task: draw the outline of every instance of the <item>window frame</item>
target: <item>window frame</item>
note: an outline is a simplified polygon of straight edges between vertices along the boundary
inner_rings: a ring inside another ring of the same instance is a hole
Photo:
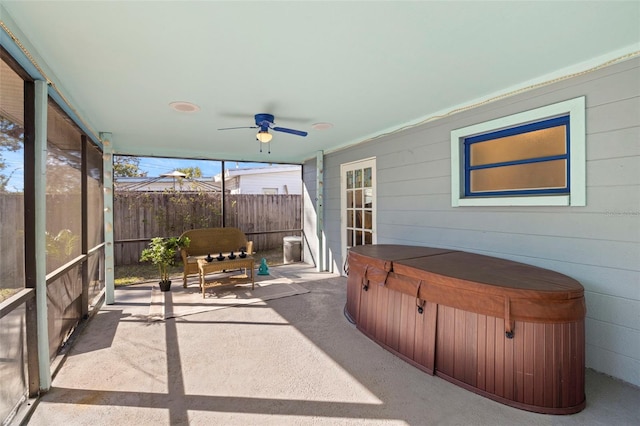
[[[458,129],[451,131],[451,175],[452,207],[470,206],[586,206],[585,109],[585,96],[565,101]],[[466,163],[467,154],[465,141],[478,137],[530,127],[534,130],[538,123],[563,116],[568,116],[567,177],[567,187],[569,191],[537,190],[502,191],[498,192],[467,194],[468,178]],[[553,192],[562,192],[556,196]]]
[[[509,195],[554,194],[565,194],[570,193],[570,118],[567,114],[557,117],[549,118],[535,122],[464,138],[464,191],[465,197],[478,197],[497,196],[501,197]],[[489,163],[478,165],[470,165],[471,149],[474,144],[497,140],[501,138],[522,135],[544,129],[565,126],[565,153],[551,156],[537,156],[524,159]],[[471,172],[475,170],[494,169],[505,167],[537,163],[542,163],[557,160],[566,160],[566,168],[565,185],[560,188],[513,189],[486,191],[472,191]]]

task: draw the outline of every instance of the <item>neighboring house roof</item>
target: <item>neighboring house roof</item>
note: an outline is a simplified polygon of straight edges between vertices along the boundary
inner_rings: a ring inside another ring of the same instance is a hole
[[[209,191],[220,192],[222,187],[222,172],[212,177],[205,177],[188,179],[174,172],[161,175],[160,177],[119,177],[114,180],[114,186],[117,191],[161,192],[175,189],[179,191]],[[282,179],[282,174],[287,175],[287,179],[291,181],[299,178],[301,186],[302,177],[300,173],[301,166],[293,164],[285,164],[262,167],[256,167],[244,169],[228,169],[224,171],[227,192],[244,193],[242,179],[235,181],[241,177],[250,178],[254,181],[259,178],[268,186],[270,175],[274,177],[274,184],[281,184],[275,180]],[[287,181],[282,183],[293,189],[294,193],[299,193],[295,188],[299,186]],[[255,188],[247,189],[250,193],[255,192]],[[235,182],[233,186],[229,184]]]
[[[165,176],[163,177],[119,177],[114,180],[114,186],[116,190],[121,191],[158,192],[175,189],[184,192],[198,191],[221,192],[221,184],[214,181],[212,177],[204,178],[194,178],[190,179],[186,178]]]

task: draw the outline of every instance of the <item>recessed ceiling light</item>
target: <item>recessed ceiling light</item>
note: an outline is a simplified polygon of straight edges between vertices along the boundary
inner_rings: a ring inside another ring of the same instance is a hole
[[[169,105],[171,108],[179,112],[183,112],[190,113],[196,112],[200,110],[200,107],[192,103],[188,102],[181,101],[177,101],[175,102],[171,102]]]
[[[325,130],[329,129],[333,127],[333,123],[321,122],[320,123],[316,123],[311,126],[314,130]]]

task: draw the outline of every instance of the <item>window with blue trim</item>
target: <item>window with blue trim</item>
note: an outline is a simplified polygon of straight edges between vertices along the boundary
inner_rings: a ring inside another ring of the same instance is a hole
[[[451,131],[451,202],[453,207],[476,206],[586,206],[586,150],[585,96],[568,100],[457,129]]]
[[[535,122],[464,138],[464,197],[509,196],[556,194],[568,194],[570,190],[570,143],[569,114]]]

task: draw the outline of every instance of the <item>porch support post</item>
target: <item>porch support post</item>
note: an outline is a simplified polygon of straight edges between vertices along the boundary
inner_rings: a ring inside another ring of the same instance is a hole
[[[114,253],[114,249],[113,190],[113,151],[111,137],[111,133],[101,132],[99,135],[103,145],[103,184],[104,206],[104,228],[105,250],[105,304],[110,305],[115,303]]]
[[[38,360],[40,381],[39,385],[41,393],[50,390],[51,380],[47,302],[46,260],[46,179],[47,145],[47,119],[48,97],[48,86],[46,81],[38,80],[34,82],[35,88],[35,118],[34,141],[35,148],[34,187],[35,198],[34,202],[35,218],[35,269],[36,293]]]
[[[221,174],[222,178],[221,183],[221,192],[222,194],[221,199],[221,222],[223,229],[226,225],[226,194],[225,179],[226,181],[225,172],[225,163],[224,159],[221,163],[221,168],[222,172]]]
[[[82,228],[81,239],[81,253],[86,256],[88,252],[88,179],[87,175],[88,167],[88,139],[85,134],[81,136],[82,146],[81,183],[82,216],[81,223]],[[88,318],[89,310],[89,260],[87,256],[86,261],[82,263],[82,275],[81,312],[84,319]]]
[[[318,242],[318,259],[316,269],[319,272],[328,270],[325,264],[325,251],[324,228],[324,218],[323,195],[324,176],[323,165],[323,151],[318,151],[316,158],[316,215],[317,219],[316,224],[316,231]]]

